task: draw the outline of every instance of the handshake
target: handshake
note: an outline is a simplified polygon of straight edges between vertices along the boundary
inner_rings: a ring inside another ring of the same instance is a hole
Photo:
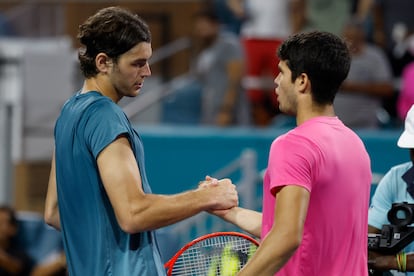
[[[234,207],[238,206],[239,201],[238,198],[238,194],[235,186],[230,179],[226,179],[228,178],[218,180],[207,175],[204,181],[200,181],[197,191],[203,193],[203,197],[209,201],[206,211],[219,216],[225,215],[226,212]]]

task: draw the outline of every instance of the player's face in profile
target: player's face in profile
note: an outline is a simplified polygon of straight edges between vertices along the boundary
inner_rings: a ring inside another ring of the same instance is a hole
[[[117,64],[114,65],[110,74],[110,79],[113,86],[120,98],[125,97],[136,97],[143,86],[145,78],[151,75],[151,71],[149,66],[148,61],[152,54],[151,44],[146,42],[141,42],[127,52],[121,55],[118,60]]]
[[[278,65],[279,70],[279,74],[274,81],[276,85],[275,91],[278,97],[279,109],[283,112],[287,114],[296,115],[296,95],[294,89],[294,84],[291,78],[291,71],[287,65],[285,61],[280,61]]]

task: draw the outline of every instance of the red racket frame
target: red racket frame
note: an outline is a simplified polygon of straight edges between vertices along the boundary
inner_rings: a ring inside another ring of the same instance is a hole
[[[172,270],[175,263],[178,258],[189,248],[195,244],[205,240],[211,238],[219,236],[237,236],[245,239],[248,240],[254,244],[258,246],[259,246],[259,242],[250,236],[242,233],[236,232],[215,232],[213,233],[207,234],[199,237],[193,240],[182,247],[164,266],[167,270],[167,276],[171,276]]]

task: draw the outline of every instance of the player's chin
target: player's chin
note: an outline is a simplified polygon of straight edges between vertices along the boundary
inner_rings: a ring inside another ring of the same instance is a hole
[[[134,97],[140,94],[141,90],[141,87],[138,88],[134,86],[134,87],[131,92],[130,95],[131,93],[131,97]]]
[[[279,103],[279,110],[283,113],[287,115],[293,115],[292,109],[287,107],[288,106]]]

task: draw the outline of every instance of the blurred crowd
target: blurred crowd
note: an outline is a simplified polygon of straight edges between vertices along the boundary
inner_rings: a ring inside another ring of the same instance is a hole
[[[59,234],[47,226],[40,217],[35,219],[21,219],[13,208],[8,205],[0,205],[0,276],[62,276],[67,275],[65,254],[63,252],[63,248],[59,246],[61,241]],[[55,237],[57,237],[57,245],[49,246]],[[33,248],[30,250],[30,244],[38,244]],[[36,241],[31,241],[29,237],[31,237]],[[43,235],[46,240],[41,240]],[[33,224],[37,224],[37,227],[33,227]]]
[[[279,112],[273,81],[278,72],[276,52],[280,43],[290,35],[299,32],[314,30],[328,31],[343,36],[348,42],[353,58],[350,72],[340,91],[335,103],[338,117],[351,128],[363,128],[376,129],[400,126],[409,108],[414,102],[414,88],[411,77],[414,69],[414,18],[410,13],[414,8],[414,2],[407,0],[339,0],[335,1],[319,0],[205,0],[202,11],[194,16],[194,43],[191,70],[195,81],[189,86],[174,94],[174,100],[166,104],[166,109],[183,119],[185,112],[179,103],[189,101],[189,95],[196,95],[200,105],[189,105],[193,110],[191,118],[199,116],[194,122],[202,124],[225,126],[237,125],[270,126],[283,126],[295,123]],[[174,123],[188,123],[188,121],[175,120],[173,116],[166,116],[166,122]]]

